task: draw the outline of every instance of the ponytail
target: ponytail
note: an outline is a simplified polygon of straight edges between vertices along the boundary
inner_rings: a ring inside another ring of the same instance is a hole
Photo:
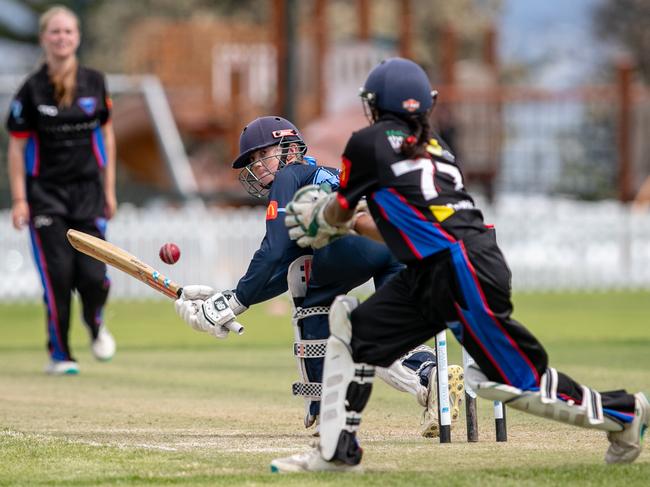
[[[76,89],[77,79],[77,72],[78,62],[76,57],[65,71],[57,73],[50,73],[50,79],[54,87],[54,97],[59,107],[69,107],[73,104]]]
[[[431,136],[431,128],[428,113],[421,113],[402,118],[408,123],[410,134],[402,141],[401,151],[403,155],[409,159],[416,159],[422,157],[429,157],[426,148]]]

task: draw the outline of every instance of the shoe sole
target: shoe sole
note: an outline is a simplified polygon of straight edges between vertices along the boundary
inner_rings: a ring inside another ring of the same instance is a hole
[[[80,370],[76,370],[70,369],[69,370],[61,371],[46,371],[46,375],[57,376],[74,375],[78,375]]]
[[[459,418],[463,395],[464,395],[464,372],[462,367],[457,365],[450,365],[448,368],[448,385],[451,420],[452,431]],[[436,410],[436,419],[424,427],[421,433],[424,438],[439,438],[440,430],[437,417],[439,412]]]
[[[309,470],[293,465],[280,467],[271,463],[270,468],[271,473],[283,474],[300,473],[312,473],[325,472],[348,473],[357,473],[355,474],[363,473],[363,467],[360,465],[352,466],[344,468],[335,468],[319,470]]]

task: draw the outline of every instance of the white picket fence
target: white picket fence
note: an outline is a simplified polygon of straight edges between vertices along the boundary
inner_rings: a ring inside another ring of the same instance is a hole
[[[650,214],[632,214],[627,207],[614,202],[585,203],[566,200],[507,196],[485,211],[486,221],[496,225],[498,239],[513,273],[513,288],[518,291],[650,289]],[[122,205],[116,218],[109,223],[108,239],[131,252],[180,283],[207,283],[219,289],[233,286],[244,273],[264,234],[264,209],[206,209],[200,205],[192,205],[181,208],[160,207],[143,209]],[[0,213],[0,271],[4,277],[0,282],[0,301],[39,299],[42,292],[39,277],[34,266],[27,232],[17,232],[11,228],[9,212]],[[162,297],[143,284],[111,269],[112,297],[122,299],[149,299]],[[159,247],[166,242],[175,242],[181,249],[181,259],[174,267],[163,264],[158,257]]]

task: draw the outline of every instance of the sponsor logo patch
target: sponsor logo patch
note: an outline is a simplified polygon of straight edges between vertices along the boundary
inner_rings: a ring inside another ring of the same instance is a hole
[[[58,115],[58,109],[56,106],[44,105],[39,105],[38,104],[37,109],[41,114],[48,116],[52,116],[53,117]]]
[[[89,116],[94,114],[97,105],[97,101],[95,97],[80,97],[77,102],[81,109]]]
[[[267,208],[266,215],[266,220],[273,220],[277,218],[278,216],[278,202],[274,200],[271,200]]]
[[[296,130],[292,129],[284,129],[282,130],[277,130],[272,132],[272,136],[275,138],[279,138],[287,136],[297,136],[298,134]]]
[[[38,228],[45,227],[52,225],[53,221],[53,220],[50,216],[44,215],[38,215],[40,216],[35,216],[33,221],[34,227],[34,228]]]
[[[443,148],[440,144],[437,139],[433,138],[429,140],[427,148],[427,152],[435,156],[443,158],[451,162],[455,162],[455,156],[448,150]]]
[[[414,112],[420,108],[420,102],[417,100],[411,98],[406,100],[402,101],[402,106],[406,111],[410,112]]]
[[[351,161],[343,156],[342,159],[342,166],[340,176],[340,188],[346,188],[348,183],[351,167]]]

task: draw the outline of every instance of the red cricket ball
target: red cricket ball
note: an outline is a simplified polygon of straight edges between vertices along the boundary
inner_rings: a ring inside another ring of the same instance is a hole
[[[172,243],[166,243],[160,248],[159,255],[160,259],[167,264],[173,265],[179,260],[180,256],[180,249],[176,244]]]

